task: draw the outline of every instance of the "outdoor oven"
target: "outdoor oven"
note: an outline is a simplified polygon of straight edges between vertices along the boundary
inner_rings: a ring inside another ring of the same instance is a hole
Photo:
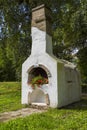
[[[42,6],[37,7],[32,10],[32,25],[31,29],[32,37],[32,47],[31,54],[25,62],[23,63],[22,68],[22,104],[32,104],[44,106],[50,105],[49,106],[54,108],[63,106],[79,100],[80,100],[81,93],[80,82],[80,76],[78,70],[76,70],[76,66],[71,63],[67,61],[61,60],[55,57],[52,52],[52,33],[51,28],[52,20],[51,13],[50,9],[44,6],[44,5],[40,5]]]

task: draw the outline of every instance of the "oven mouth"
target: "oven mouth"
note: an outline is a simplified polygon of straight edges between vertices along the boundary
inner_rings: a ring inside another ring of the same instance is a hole
[[[28,104],[42,106],[46,106],[50,104],[49,96],[47,92],[46,94],[42,89],[38,88],[37,88],[31,92],[29,92],[28,97]]]
[[[35,84],[39,86],[41,85],[48,84],[49,84],[49,78],[47,73],[43,68],[39,67],[35,67],[29,70],[31,71],[28,71],[28,82],[27,80],[28,85],[33,86],[31,87],[35,86]]]

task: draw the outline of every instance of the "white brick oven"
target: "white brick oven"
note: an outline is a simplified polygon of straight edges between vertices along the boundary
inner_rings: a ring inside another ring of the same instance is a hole
[[[32,47],[31,54],[23,64],[22,67],[22,104],[26,104],[45,105],[43,106],[49,105],[50,107],[57,108],[57,107],[60,108],[61,107],[80,100],[81,94],[80,79],[80,75],[77,69],[76,70],[76,66],[71,63],[67,61],[61,60],[55,57],[52,52],[52,44],[51,25],[51,16],[50,9],[46,8],[44,5],[40,5],[42,6],[37,7],[32,10],[32,25],[31,29],[32,35]],[[47,83],[39,84],[40,85],[34,84],[35,87],[33,89],[31,82],[34,78],[39,76],[40,75],[43,79],[47,79]]]

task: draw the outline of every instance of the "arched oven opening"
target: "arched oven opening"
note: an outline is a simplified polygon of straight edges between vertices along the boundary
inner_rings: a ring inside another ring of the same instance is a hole
[[[49,82],[47,73],[44,69],[40,67],[35,67],[37,68],[33,68],[29,71],[28,80],[28,84],[32,87],[35,85],[40,86],[38,85],[48,84]]]
[[[29,102],[28,100],[29,104],[37,105],[41,105],[44,106],[49,105],[49,97],[48,93],[45,92],[42,86],[46,87],[49,83],[48,74],[47,73],[43,68],[39,67],[34,67],[33,69],[32,67],[28,73],[29,74],[28,77],[28,83],[31,88],[32,88],[32,92],[29,92],[28,96]]]

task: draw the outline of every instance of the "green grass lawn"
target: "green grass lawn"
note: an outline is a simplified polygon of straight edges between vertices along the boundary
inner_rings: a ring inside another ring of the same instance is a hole
[[[0,130],[87,130],[87,111],[85,108],[84,110],[82,109],[64,108],[62,109],[50,109],[46,112],[39,114],[34,114],[30,116],[28,116],[24,118],[20,118],[13,120],[10,121],[5,123],[1,123],[0,126]]]
[[[24,118],[20,118],[3,123],[0,123],[0,130],[87,130],[87,97],[83,97],[81,101],[65,107],[60,109],[50,109],[46,112],[39,114],[34,114],[30,116],[28,116]],[[22,108],[22,106],[20,102],[20,83],[0,83],[0,110],[1,112],[6,111],[14,110]]]
[[[2,112],[15,110],[19,109],[23,107],[23,105],[21,105],[21,99],[20,101],[21,97],[21,90],[20,92],[21,88],[21,83],[17,82],[0,82],[0,114]]]

